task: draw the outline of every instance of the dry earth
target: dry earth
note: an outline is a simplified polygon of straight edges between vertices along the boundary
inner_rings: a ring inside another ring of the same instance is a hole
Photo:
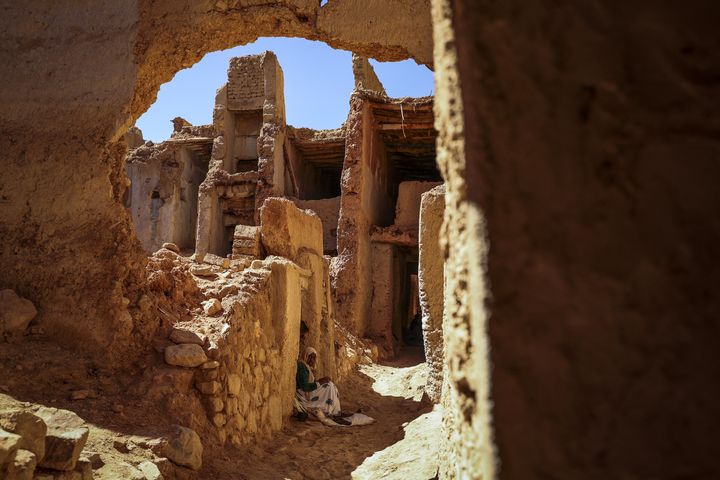
[[[428,369],[419,350],[409,350],[395,362],[384,365],[370,364],[361,366],[339,385],[343,410],[363,411],[378,421],[373,425],[357,427],[326,427],[317,422],[299,422],[291,418],[271,440],[237,449],[229,448],[218,452],[206,448],[203,468],[199,473],[200,479],[365,479],[384,478],[423,479],[436,478],[437,459],[431,438],[438,435],[440,416],[422,396]],[[84,453],[99,453],[104,466],[94,471],[94,479],[144,478],[136,467],[143,462],[153,459],[152,440],[167,434],[168,430],[160,405],[155,405],[143,393],[147,376],[142,373],[163,364],[159,354],[155,360],[152,355],[131,374],[119,375],[89,359],[73,354],[43,339],[43,335],[30,335],[21,343],[0,343],[0,403],[0,409],[21,400],[27,408],[42,405],[72,410],[87,421],[90,433]],[[73,392],[88,391],[88,398],[72,400]]]
[[[417,448],[440,424],[440,417],[434,412],[427,418],[432,407],[423,399],[423,391],[427,374],[427,365],[422,363],[421,352],[414,350],[405,353],[396,361],[383,365],[373,364],[365,365],[339,385],[342,410],[359,410],[377,420],[375,424],[357,427],[327,427],[315,422],[302,423],[292,419],[269,443],[245,450],[227,451],[224,457],[214,464],[210,472],[218,478],[243,480],[260,479],[375,479],[380,478],[427,479],[434,478],[437,471],[437,456],[430,454],[431,450]]]

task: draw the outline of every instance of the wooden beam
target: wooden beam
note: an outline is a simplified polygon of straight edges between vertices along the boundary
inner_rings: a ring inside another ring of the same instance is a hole
[[[432,110],[433,106],[433,101],[426,103],[415,104],[405,103],[383,103],[371,102],[372,109],[383,109],[401,111],[401,107],[403,111],[430,110]]]
[[[434,129],[433,123],[388,123],[384,124],[380,124],[379,127],[380,130],[402,130],[425,129]]]

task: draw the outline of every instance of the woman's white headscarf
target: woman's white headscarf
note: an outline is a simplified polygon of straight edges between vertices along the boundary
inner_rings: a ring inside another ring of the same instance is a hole
[[[313,354],[317,357],[317,350],[312,347],[307,347],[304,352],[303,357],[303,362],[304,360],[307,364],[308,357]]]
[[[309,374],[308,382],[314,382],[314,375],[311,367],[308,362],[308,357],[313,354],[317,357],[317,351],[312,347],[307,347],[304,352],[303,356],[302,361],[306,366],[308,370]]]

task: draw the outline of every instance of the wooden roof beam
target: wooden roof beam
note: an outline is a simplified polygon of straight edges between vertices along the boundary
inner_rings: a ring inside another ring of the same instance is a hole
[[[381,130],[406,130],[429,129],[434,129],[433,123],[388,123],[384,124],[381,124],[377,127]]]

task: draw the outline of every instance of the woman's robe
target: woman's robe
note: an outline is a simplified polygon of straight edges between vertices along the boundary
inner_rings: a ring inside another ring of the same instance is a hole
[[[341,412],[338,390],[333,382],[329,382],[322,384],[315,382],[313,373],[309,366],[303,361],[297,361],[296,386],[297,386],[296,395],[299,405],[306,413],[313,413],[316,411],[321,411],[325,414],[331,416],[337,415]]]

